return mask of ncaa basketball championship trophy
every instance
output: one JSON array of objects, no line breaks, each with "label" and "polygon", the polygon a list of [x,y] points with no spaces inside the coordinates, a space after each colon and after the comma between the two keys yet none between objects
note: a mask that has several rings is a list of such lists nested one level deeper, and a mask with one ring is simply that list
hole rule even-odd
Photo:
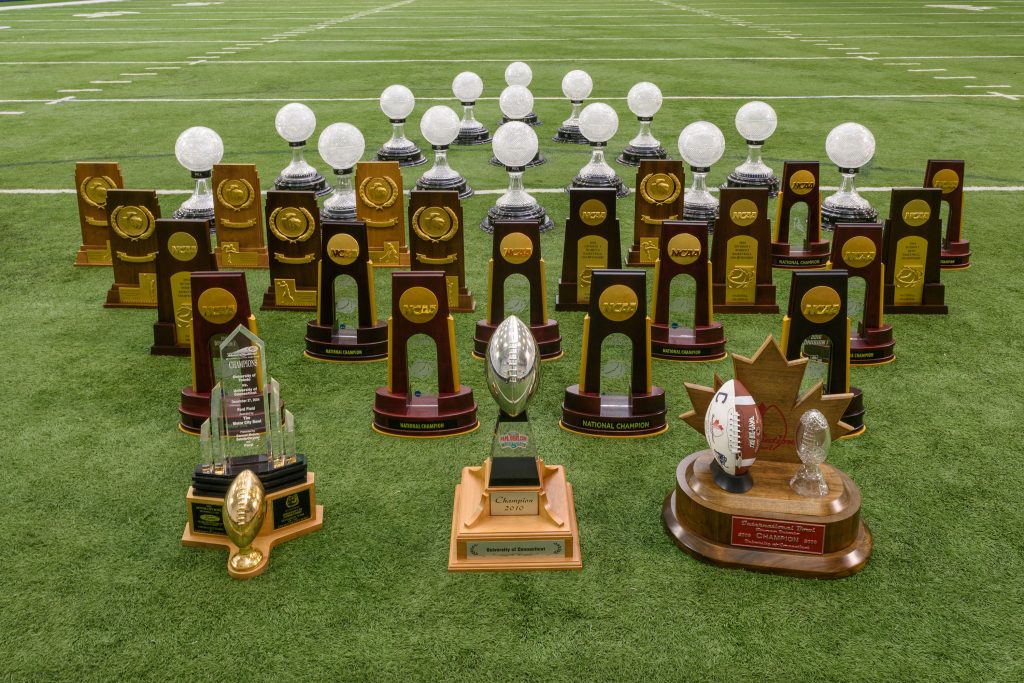
[{"label": "ncaa basketball championship trophy", "polygon": [[324,508],[316,503],[314,474],[308,471],[305,455],[296,452],[294,417],[282,406],[279,384],[268,374],[265,347],[261,339],[245,326],[240,324],[217,345],[216,384],[212,389],[210,416],[201,426],[200,441],[203,459],[193,472],[191,485],[186,496],[187,520],[181,544],[196,547],[228,548],[228,574],[235,579],[249,579],[263,573],[273,546],[322,528]]},{"label": "ncaa basketball championship trophy", "polygon": [[[825,267],[829,256],[829,241],[821,239],[821,207],[819,176],[819,163],[815,161],[794,162],[786,160],[783,167],[783,177],[776,203],[776,214],[771,251],[772,267],[786,269],[808,269]],[[806,211],[806,218],[803,222],[798,215],[801,205]]]},{"label": "ncaa basketball championship trophy", "polygon": [[933,160],[928,161],[926,169],[924,187],[936,187],[942,190],[942,201],[947,204],[948,212],[940,259],[941,269],[965,269],[970,267],[970,242],[963,237],[963,220],[964,192],[963,183],[965,162],[961,160]]},{"label": "ncaa basketball championship trophy", "polygon": [[402,175],[398,162],[379,162],[361,162],[357,164],[355,178],[357,190],[356,209],[357,219],[365,223],[371,259],[376,267],[396,267],[409,265],[409,250],[406,241]]},{"label": "ncaa basketball championship trophy", "polygon": [[420,123],[421,134],[431,143],[435,157],[433,166],[418,179],[415,186],[417,190],[457,191],[459,199],[467,198],[473,195],[474,191],[463,177],[447,163],[447,150],[459,133],[459,119],[456,113],[447,106],[440,105],[432,107],[425,112]]},{"label": "ncaa basketball championship trophy", "polygon": [[563,122],[553,139],[556,142],[574,144],[589,144],[580,131],[579,122],[580,110],[583,102],[591,93],[593,86],[593,82],[589,74],[581,70],[574,70],[567,73],[561,84],[563,95],[570,100],[572,107],[570,117]]},{"label": "ncaa basketball championship trophy", "polygon": [[199,271],[213,271],[217,269],[210,245],[209,222],[205,220],[157,219],[156,235],[159,249],[156,264],[157,286],[157,321],[154,325],[154,342],[149,352],[154,355],[166,355],[187,356],[191,354],[191,273]]},{"label": "ncaa basketball championship trophy", "polygon": [[263,204],[258,173],[255,164],[214,164],[212,172],[212,182],[214,189],[214,231],[217,236],[216,256],[218,265],[225,269],[248,268],[268,268],[268,254],[264,234]]},{"label": "ncaa basketball championship trophy", "polygon": [[719,201],[708,192],[707,177],[713,164],[721,158],[725,148],[724,136],[718,127],[708,121],[698,121],[687,126],[681,131],[678,141],[678,148],[683,159],[690,167],[692,178],[692,184],[685,194],[683,205],[683,219],[692,221],[701,220],[708,224],[709,232],[713,232],[719,209]]},{"label": "ncaa basketball championship trophy", "polygon": [[275,118],[275,127],[280,137],[288,143],[292,151],[292,160],[282,171],[274,183],[274,188],[278,190],[305,191],[314,191],[318,197],[332,192],[323,176],[304,159],[304,150],[307,140],[313,135],[316,125],[315,115],[309,107],[300,103],[290,103],[280,109]]},{"label": "ncaa basketball championship trophy", "polygon": [[429,191],[415,190],[410,194],[409,213],[409,241],[411,257],[411,271],[444,271],[449,309],[454,312],[471,312],[475,310],[476,303],[466,284],[463,213],[457,193],[446,191]]},{"label": "ncaa basketball championship trophy", "polygon": [[272,190],[267,193],[266,215],[267,219],[267,242],[270,255],[270,284],[263,298],[261,310],[312,310],[316,308],[317,266],[320,253],[320,219],[315,195],[311,192],[285,191]]},{"label": "ncaa basketball championship trophy", "polygon": [[592,103],[581,111],[579,122],[580,130],[591,146],[592,152],[590,161],[576,175],[567,191],[571,188],[600,188],[607,187],[615,189],[617,197],[629,195],[629,190],[611,167],[605,160],[604,153],[607,143],[616,132],[618,127],[618,116],[611,107],[603,103]]},{"label": "ncaa basketball championship trophy", "polygon": [[[666,221],[662,224],[660,253],[655,265],[654,284],[652,296],[651,355],[656,358],[678,361],[709,361],[725,358],[725,339],[722,324],[713,320],[712,275],[708,252],[707,224],[702,221]],[[694,299],[690,301],[676,301],[672,296],[672,284],[675,277],[691,277],[694,282]],[[680,320],[688,311],[692,311],[692,320]]]},{"label": "ncaa basketball championship trophy", "polygon": [[[499,107],[503,114],[503,124],[512,121],[520,121],[524,123],[528,123],[527,119],[533,107],[534,97],[527,87],[518,85],[511,85],[504,89],[499,97]],[[525,167],[532,167],[544,164],[546,160],[542,153],[538,151],[532,160],[527,163]],[[504,165],[493,154],[489,161],[491,165],[500,166]]]},{"label": "ncaa basketball championship trophy", "polygon": [[157,303],[156,260],[159,249],[156,236],[156,221],[161,215],[155,190],[134,190],[111,188],[106,193],[106,203],[110,224],[110,244],[112,257],[113,285],[107,293],[104,307],[156,308]]},{"label": "ncaa basketball championship trophy", "polygon": [[412,112],[415,106],[415,99],[412,92],[406,87],[402,85],[391,85],[382,92],[379,102],[381,110],[388,118],[392,126],[392,136],[377,152],[376,157],[378,161],[396,161],[402,166],[416,166],[426,163],[427,160],[416,144],[405,137],[405,120]]},{"label": "ncaa basketball championship trophy", "polygon": [[351,221],[356,219],[356,195],[353,183],[354,169],[365,151],[365,140],[359,129],[349,123],[334,123],[323,130],[318,141],[318,153],[332,168],[336,178],[335,185],[330,196],[326,199],[320,212],[321,220]]},{"label": "ncaa basketball championship trophy", "polygon": [[864,297],[861,320],[854,331],[851,327],[850,344],[850,365],[880,365],[895,361],[893,332],[892,326],[884,322],[882,298],[884,284],[883,243],[883,226],[879,224],[840,224],[835,225],[832,240],[831,267],[846,269],[850,278],[859,277],[864,281]]},{"label": "ncaa basketball championship trophy", "polygon": [[940,266],[942,235],[940,207],[942,189],[937,188],[894,188],[891,194],[890,213],[885,225],[884,249],[885,261],[884,309],[888,313],[945,314],[949,311],[944,299],[944,286],[941,282],[941,270]]},{"label": "ncaa basketball championship trophy", "polygon": [[851,399],[842,416],[842,421],[854,430],[842,438],[849,438],[865,432],[863,394],[859,388],[850,386],[850,322],[847,311],[848,276],[847,270],[818,270],[814,271],[794,271],[792,275],[788,311],[783,320],[781,347],[787,359],[792,360],[813,355],[818,356],[826,366],[825,389],[829,394],[852,394]]},{"label": "ncaa basketball championship trophy", "polygon": [[255,319],[251,312],[244,272],[193,272],[191,276],[191,359],[192,383],[180,391],[179,418],[179,429],[188,434],[199,434],[203,423],[210,417],[211,392],[216,382],[215,376],[219,359],[215,354],[216,340],[222,339],[240,325],[244,325],[254,334],[258,334]]},{"label": "ncaa basketball championship trophy", "polygon": [[683,190],[684,178],[682,162],[675,160],[654,160],[644,159],[640,163],[636,179],[633,243],[627,256],[628,266],[653,266],[658,257],[661,226],[665,220],[680,220],[683,213]]},{"label": "ncaa basketball championship trophy", "polygon": [[82,242],[76,256],[75,266],[111,266],[109,217],[107,213],[107,190],[123,188],[123,181],[119,165],[115,162],[77,162],[75,169],[75,184],[82,238]]},{"label": "ncaa basketball championship trophy", "polygon": [[[531,333],[536,341],[541,360],[553,360],[562,356],[560,329],[557,321],[548,317],[547,310],[545,262],[541,254],[541,241],[537,221],[502,221],[495,224],[492,242],[492,255],[488,265],[488,294],[487,317],[476,324],[473,356],[484,359],[491,336],[509,312],[525,312]],[[524,284],[527,292],[521,292]]]},{"label": "ncaa basketball championship trophy", "polygon": [[721,189],[722,210],[711,252],[713,283],[712,289],[715,311],[730,313],[777,313],[776,293],[769,256],[771,236],[767,214],[768,192],[765,188],[726,188]]},{"label": "ncaa basketball championship trophy", "polygon": [[855,178],[860,169],[872,159],[875,151],[875,140],[871,132],[865,127],[857,123],[847,122],[835,127],[828,135],[825,143],[826,151],[831,161],[837,166],[842,177],[842,181],[838,191],[823,201],[821,209],[821,221],[823,230],[831,230],[836,223],[876,222],[879,213],[856,191]]},{"label": "ncaa basketball championship trophy", "polygon": [[523,187],[523,173],[528,163],[536,157],[538,149],[538,140],[536,134],[531,127],[524,123],[516,121],[511,121],[498,128],[494,135],[492,146],[494,154],[505,167],[509,177],[509,185],[507,190],[488,211],[487,216],[481,221],[480,228],[486,232],[493,233],[497,221],[537,221],[541,232],[549,231],[554,225],[553,221],[542,206]]},{"label": "ncaa basketball championship trophy", "polygon": [[[595,270],[593,274],[589,311],[584,320],[579,384],[565,388],[560,425],[568,431],[595,436],[638,437],[657,435],[667,430],[664,389],[652,384],[650,319],[646,311],[646,272],[641,270]],[[602,346],[606,338],[617,333],[623,333],[630,342],[631,372],[628,394],[605,393],[601,386]]]},{"label": "ncaa basketball championship trophy", "polygon": [[621,268],[621,254],[619,225],[615,211],[615,194],[613,188],[571,188],[569,192],[570,198],[569,216],[566,221],[562,267],[555,304],[556,310],[588,310],[589,306],[592,271],[596,269]]},{"label": "ncaa basketball championship trophy", "polygon": [[175,146],[175,155],[179,163],[190,172],[195,182],[193,194],[181,204],[172,217],[178,219],[195,219],[208,221],[212,225],[214,218],[214,203],[210,185],[213,166],[221,161],[224,149],[221,138],[214,130],[204,127],[198,126],[187,129],[178,136]]},{"label": "ncaa basketball championship trophy", "polygon": [[[507,86],[520,86],[524,88],[528,88],[532,81],[532,70],[525,62],[512,62],[506,69],[504,75]],[[526,115],[522,117],[522,121],[531,126],[538,126],[542,123],[531,109]],[[501,123],[505,123],[511,120],[506,114],[502,119]]]},{"label": "ncaa basketball championship trophy", "polygon": [[479,123],[475,117],[474,110],[476,101],[482,95],[484,86],[482,79],[475,72],[460,72],[452,82],[452,92],[462,105],[464,111],[457,136],[451,144],[462,145],[470,145],[485,144],[491,141],[490,134],[486,127]]},{"label": "ncaa basketball championship trophy", "polygon": [[640,129],[638,135],[632,139],[616,160],[621,163],[632,166],[638,166],[643,159],[666,159],[667,153],[656,138],[651,134],[651,126],[654,115],[660,110],[663,100],[662,92],[655,84],[647,82],[641,82],[634,85],[630,90],[627,96],[627,102],[631,111],[637,118],[640,123]]},{"label": "ncaa basketball championship trophy", "polygon": [[[376,389],[372,428],[380,434],[410,437],[442,437],[472,432],[479,426],[472,389],[460,383],[455,338],[454,319],[449,312],[444,271],[407,272],[392,272],[392,314],[388,320],[388,361],[387,386]],[[419,334],[426,335],[433,343],[436,362],[436,394],[426,393],[413,386],[410,364],[410,339]]]},{"label": "ncaa basketball championship trophy", "polygon": [[872,535],[860,516],[861,491],[848,475],[824,462],[832,435],[842,436],[851,429],[840,420],[851,394],[823,394],[821,383],[801,395],[800,387],[808,359],[787,361],[770,335],[751,359],[732,354],[735,379],[724,382],[716,374],[713,387],[685,385],[694,408],[680,417],[706,438],[708,448],[685,457],[676,468],[675,487],[665,499],[661,521],[676,545],[691,556],[717,566],[809,578],[839,578],[855,574],[865,566],[873,549]]},{"label": "ncaa basketball championship trophy", "polygon": [[342,362],[356,362],[381,360],[387,357],[387,325],[377,319],[373,271],[373,265],[369,258],[365,225],[357,221],[336,222],[327,220],[321,227],[321,251],[318,261],[317,311],[316,318],[307,324],[305,340],[305,356],[315,359]]},{"label": "ncaa basketball championship trophy", "polygon": [[456,488],[448,566],[450,571],[511,571],[557,569],[580,569],[582,565],[572,488],[567,481],[564,466],[547,464],[540,458],[526,409],[539,383],[540,360],[537,346],[527,326],[515,316],[509,316],[497,327],[486,348],[485,369],[487,385],[499,408],[490,454],[482,466],[462,468],[461,482]]},{"label": "ncaa basketball championship trophy", "polygon": [[769,189],[770,196],[774,197],[779,192],[780,180],[761,159],[763,143],[774,133],[777,126],[777,115],[773,108],[765,102],[753,101],[742,106],[737,112],[735,119],[736,129],[745,140],[748,147],[748,155],[747,160],[728,175],[725,187],[760,187]]}]

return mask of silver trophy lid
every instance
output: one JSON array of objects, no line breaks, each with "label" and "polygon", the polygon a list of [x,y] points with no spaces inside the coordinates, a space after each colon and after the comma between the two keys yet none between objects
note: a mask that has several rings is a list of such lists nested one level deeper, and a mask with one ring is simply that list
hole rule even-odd
[{"label": "silver trophy lid", "polygon": [[513,417],[522,414],[539,384],[539,353],[537,344],[528,326],[512,314],[497,327],[488,344],[486,359],[486,377],[489,390],[502,411]]}]

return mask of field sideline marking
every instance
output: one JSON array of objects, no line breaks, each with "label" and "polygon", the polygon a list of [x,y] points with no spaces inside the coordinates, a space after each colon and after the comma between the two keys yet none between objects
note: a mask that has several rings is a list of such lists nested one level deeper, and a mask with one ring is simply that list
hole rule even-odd
[{"label": "field sideline marking", "polygon": [[72,1],[52,3],[14,6],[8,7],[0,7],[0,11],[8,11],[28,9],[44,9],[58,7],[108,3],[123,2],[126,0],[72,0]]},{"label": "field sideline marking", "polygon": [[0,111],[0,115],[7,116],[15,116],[22,115],[25,113],[22,111]]}]

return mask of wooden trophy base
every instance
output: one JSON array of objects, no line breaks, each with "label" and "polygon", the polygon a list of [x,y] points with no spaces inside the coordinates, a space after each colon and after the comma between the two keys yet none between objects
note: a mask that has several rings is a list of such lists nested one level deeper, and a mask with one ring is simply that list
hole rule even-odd
[{"label": "wooden trophy base", "polygon": [[188,518],[181,541],[185,547],[228,548],[228,573],[233,578],[243,580],[253,578],[263,573],[268,565],[271,549],[280,544],[320,529],[323,525],[323,506],[316,504],[314,480],[314,473],[308,472],[304,483],[266,494],[267,513],[258,536],[251,545],[262,553],[262,560],[255,566],[242,572],[231,567],[230,559],[238,552],[238,547],[227,537],[222,520],[223,497],[196,496],[190,486],[186,498]]},{"label": "wooden trophy base", "polygon": [[809,242],[803,245],[792,245],[787,243],[771,242],[771,259],[773,268],[790,270],[819,269],[826,268],[830,259],[830,244],[827,240],[817,242]]},{"label": "wooden trophy base", "polygon": [[462,288],[458,295],[458,301],[456,305],[450,305],[449,310],[453,312],[474,312],[476,308],[476,303],[471,291],[466,288]]},{"label": "wooden trophy base", "polygon": [[568,431],[591,436],[619,438],[637,438],[657,435],[667,431],[665,395],[661,387],[654,386],[651,393],[631,396],[619,395],[601,395],[581,392],[578,384],[565,389],[560,426]]},{"label": "wooden trophy base", "polygon": [[203,424],[210,416],[210,392],[196,392],[190,386],[182,389],[180,393],[179,416],[179,429],[186,434],[199,435]]},{"label": "wooden trophy base", "polygon": [[791,463],[760,461],[753,470],[754,485],[748,492],[740,494],[726,492],[714,483],[711,468],[713,452],[706,450],[687,456],[676,468],[676,488],[665,499],[662,516],[663,524],[677,546],[694,557],[718,566],[808,578],[841,578],[859,572],[872,554],[872,535],[860,517],[861,496],[858,487],[846,474],[827,464],[820,466],[830,491],[823,497],[800,496],[790,488],[789,482],[799,466]]},{"label": "wooden trophy base", "polygon": [[850,364],[864,366],[891,364],[895,359],[894,347],[895,343],[891,325],[884,325],[880,328],[866,329],[861,332],[854,333],[850,338]]},{"label": "wooden trophy base", "polygon": [[659,359],[683,362],[701,362],[721,360],[726,357],[724,332],[722,324],[716,322],[709,326],[701,326],[694,328],[673,327],[658,323],[651,323],[651,356]]},{"label": "wooden trophy base", "polygon": [[315,320],[308,323],[305,339],[305,356],[314,359],[333,362],[366,362],[384,360],[388,355],[388,347],[387,324],[382,322],[373,327],[361,327],[355,329],[355,337],[339,341],[333,338],[333,327],[317,325]]},{"label": "wooden trophy base", "polygon": [[951,270],[966,269],[970,267],[970,259],[971,253],[969,241],[965,241],[951,242],[943,246],[940,253],[940,268],[944,270]]},{"label": "wooden trophy base", "polygon": [[109,308],[157,308],[156,279],[155,273],[141,273],[139,285],[114,283],[108,291],[106,299],[103,306]]},{"label": "wooden trophy base", "polygon": [[581,311],[585,312],[589,310],[589,301],[578,301],[577,294],[578,283],[575,281],[565,282],[559,278],[555,304],[555,309],[561,311]]},{"label": "wooden trophy base", "polygon": [[893,303],[896,286],[889,284],[884,284],[884,313],[929,314],[936,314],[943,315],[948,314],[948,307],[944,301],[944,285],[940,283],[926,283],[923,287],[921,303],[913,305],[897,305]]},{"label": "wooden trophy base", "polygon": [[379,433],[394,436],[417,438],[427,438],[451,436],[475,431],[479,425],[476,414],[477,409],[471,388],[461,384],[458,392],[441,394],[437,396],[412,396],[390,393],[385,386],[377,389],[374,402],[372,428]]},{"label": "wooden trophy base", "polygon": [[[537,343],[541,361],[558,359],[562,356],[560,331],[558,322],[550,318],[545,325],[528,325]],[[477,321],[475,332],[473,358],[482,359],[486,357],[488,343],[497,327],[485,320]]]},{"label": "wooden trophy base", "polygon": [[521,487],[506,494],[532,497],[537,507],[537,514],[490,515],[490,495],[498,495],[505,489],[487,489],[489,461],[483,466],[463,468],[461,482],[456,486],[448,567],[449,571],[513,571],[582,569],[580,543],[571,485],[567,481],[563,466],[545,466],[541,460],[537,462],[542,473],[540,487]]},{"label": "wooden trophy base", "polygon": [[261,310],[315,311],[317,306],[317,290],[300,288],[295,286],[294,280],[274,280],[264,294]]},{"label": "wooden trophy base", "polygon": [[712,287],[713,303],[713,309],[715,313],[729,313],[752,314],[764,313],[773,314],[778,313],[780,309],[776,302],[776,289],[774,284],[764,284],[756,285],[756,291],[753,303],[737,304],[730,304],[726,303],[727,284],[713,283]]},{"label": "wooden trophy base", "polygon": [[79,247],[74,265],[79,266],[112,266],[112,261],[109,241],[104,245],[93,245],[83,244]]},{"label": "wooden trophy base", "polygon": [[150,350],[151,355],[186,356],[191,356],[191,346],[189,343],[179,344],[176,338],[176,323],[161,322],[154,323],[154,342]]},{"label": "wooden trophy base", "polygon": [[253,248],[239,247],[234,243],[220,242],[216,248],[215,255],[218,269],[269,269],[269,259],[268,252],[266,247]]}]

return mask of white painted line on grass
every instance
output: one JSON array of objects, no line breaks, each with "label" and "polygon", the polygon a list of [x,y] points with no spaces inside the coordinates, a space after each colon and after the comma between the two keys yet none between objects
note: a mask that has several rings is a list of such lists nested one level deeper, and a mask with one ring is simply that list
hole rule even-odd
[{"label": "white painted line on grass", "polygon": [[71,93],[94,92],[102,92],[102,89],[96,88],[86,88],[84,89],[63,89],[56,91],[59,93]]},{"label": "white painted line on grass", "polygon": [[160,75],[155,73],[149,72],[136,72],[132,73],[122,73],[118,75],[123,76],[142,77],[151,76],[156,76]]},{"label": "white painted line on grass", "polygon": [[977,78],[974,76],[935,76],[932,78],[939,80],[974,80]]},{"label": "white painted line on grass", "polygon": [[53,105],[74,100],[76,98],[70,95],[59,99],[57,99],[46,102],[46,105]]},{"label": "white painted line on grass", "polygon": [[0,111],[0,115],[7,116],[15,116],[22,115],[25,113],[22,111]]},{"label": "white painted line on grass", "polygon": [[989,88],[1009,88],[1013,86],[1007,85],[965,85],[964,88],[982,88],[980,89]]},{"label": "white painted line on grass", "polygon": [[996,91],[990,91],[988,94],[996,96],[1001,97],[1014,101],[1019,101],[1019,96],[1014,95],[1010,95]]},{"label": "white painted line on grass", "polygon": [[182,67],[176,66],[152,66],[150,67],[144,67],[148,70],[177,70]]},{"label": "white painted line on grass", "polygon": [[129,80],[93,80],[89,82],[92,84],[129,84],[133,81]]},{"label": "white painted line on grass", "polygon": [[921,64],[918,62],[893,62],[889,63],[884,63],[884,65],[895,66],[900,66],[917,65]]},{"label": "white painted line on grass", "polygon": [[56,7],[85,5],[120,2],[124,2],[126,0],[76,0],[72,1],[38,4],[25,5],[6,7],[0,7],[0,11],[7,11],[31,9],[47,9]]},{"label": "white painted line on grass", "polygon": [[907,72],[944,72],[947,70],[943,68],[931,68],[927,69],[908,69]]}]

